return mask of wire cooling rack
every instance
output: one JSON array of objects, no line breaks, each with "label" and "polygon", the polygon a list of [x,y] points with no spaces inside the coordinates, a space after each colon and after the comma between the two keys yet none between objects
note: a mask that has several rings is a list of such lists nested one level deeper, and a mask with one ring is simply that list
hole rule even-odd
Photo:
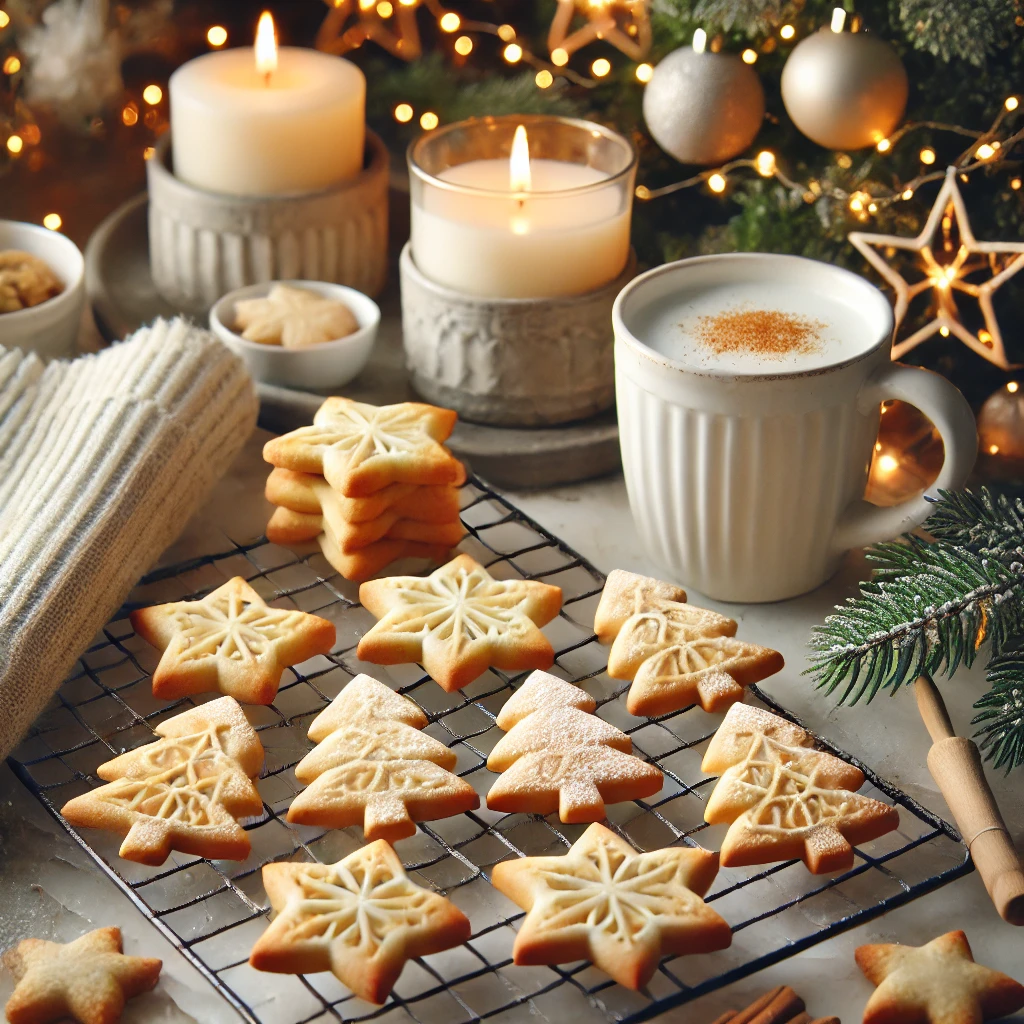
[{"label": "wire cooling rack", "polygon": [[[510,958],[520,910],[488,884],[491,866],[510,856],[561,854],[587,827],[534,816],[481,810],[426,824],[395,847],[414,881],[450,897],[469,916],[474,932],[465,946],[408,963],[387,1003],[379,1008],[358,1000],[329,973],[295,976],[256,973],[246,963],[250,947],[267,925],[268,901],[261,882],[261,866],[274,860],[336,861],[362,844],[361,829],[330,831],[286,823],[284,813],[299,787],[292,768],[308,750],[307,726],[354,674],[366,670],[415,700],[431,719],[427,731],[458,753],[457,771],[484,797],[495,776],[485,768],[487,753],[502,735],[493,719],[522,677],[491,671],[460,692],[447,694],[417,666],[379,667],[357,661],[357,639],[375,621],[358,603],[358,588],[339,577],[320,554],[302,556],[260,540],[156,572],[141,580],[122,612],[102,631],[10,763],[20,778],[136,904],[250,1022],[257,1024],[324,1024],[341,1020],[453,1024],[485,1020],[511,1024],[528,1020],[640,1022],[770,965],[936,888],[972,869],[955,830],[865,767],[868,794],[900,806],[900,829],[858,849],[853,869],[835,877],[813,877],[800,862],[721,871],[707,900],[735,929],[731,948],[711,954],[665,959],[645,992],[628,991],[586,962],[553,967],[517,967]],[[168,706],[152,697],[149,677],[159,655],[134,634],[126,615],[134,607],[199,596],[241,574],[272,604],[316,613],[335,622],[339,638],[334,652],[287,670],[274,705],[246,709],[266,748],[266,765],[258,784],[264,803],[263,817],[246,823],[253,850],[246,862],[208,861],[175,853],[158,869],[118,859],[119,835],[71,828],[58,814],[64,801],[97,785],[96,766],[123,751],[153,740],[153,726],[195,702],[189,698]],[[463,518],[470,532],[460,546],[501,578],[537,578],[563,588],[563,613],[545,629],[558,654],[553,672],[584,686],[599,702],[598,714],[632,736],[634,751],[664,771],[665,787],[652,799],[608,806],[609,825],[636,848],[651,849],[681,843],[718,849],[725,828],[703,823],[704,804],[715,780],[700,772],[702,753],[721,718],[693,708],[657,719],[635,719],[624,709],[627,684],[607,678],[605,653],[591,629],[604,577],[589,563],[482,483],[474,479],[464,488]],[[754,687],[751,698],[778,713],[787,713]],[[820,746],[855,764],[855,760],[821,740]]]}]

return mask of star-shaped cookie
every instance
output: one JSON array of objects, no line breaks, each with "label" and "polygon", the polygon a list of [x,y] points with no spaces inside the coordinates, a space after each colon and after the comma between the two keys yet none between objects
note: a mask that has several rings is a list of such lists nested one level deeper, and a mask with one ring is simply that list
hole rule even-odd
[{"label": "star-shaped cookie", "polygon": [[362,661],[380,664],[422,663],[427,672],[449,693],[466,686],[490,667],[511,671],[550,668],[554,659],[553,647],[539,629],[558,614],[562,601],[561,588],[530,580],[496,580],[470,556],[462,554],[425,577],[393,577],[369,581],[360,585],[360,602],[380,620],[359,642],[357,654]]},{"label": "star-shaped cookie", "polygon": [[263,883],[277,916],[252,949],[249,962],[256,970],[284,973],[311,973],[330,970],[361,999],[378,1004],[384,1003],[407,959],[439,952],[467,941],[472,931],[467,917],[445,897],[415,885],[407,876],[398,857],[386,842],[378,839],[333,865],[310,863],[271,863],[263,867]]},{"label": "star-shaped cookie", "polygon": [[456,412],[420,403],[404,403],[378,407],[331,396],[316,412],[312,426],[301,428],[267,442],[263,449],[264,460],[277,467],[323,476],[344,497],[366,497],[394,483],[425,485],[451,485],[464,483],[465,468],[441,443],[450,436],[457,418]]},{"label": "star-shaped cookie", "polygon": [[858,947],[855,952],[856,962],[868,979],[877,986],[865,1009],[864,1024],[977,1024],[1002,1017],[1024,1007],[1024,986],[1004,974],[975,963],[964,931],[952,931],[920,947],[897,944],[875,944]]},{"label": "star-shaped cookie", "polygon": [[592,824],[565,856],[523,858],[500,862],[493,868],[492,884],[527,912],[512,949],[516,965],[560,964],[587,958],[627,988],[638,989],[648,984],[662,956],[709,952],[726,948],[731,942],[731,927],[701,900],[717,875],[718,861],[716,854],[689,848],[672,848],[640,853],[600,823]]},{"label": "star-shaped cookie", "polygon": [[82,1024],[114,1024],[120,1017],[127,999],[153,988],[157,983],[162,965],[161,959],[123,956],[120,930],[114,926],[94,930],[67,944],[28,938],[3,954],[3,963],[14,975],[17,985],[5,1008],[8,1024],[47,1024],[70,1017]]},{"label": "star-shaped cookie", "polygon": [[323,618],[295,610],[272,609],[244,579],[236,576],[199,601],[181,601],[132,611],[130,618],[135,632],[164,653],[152,677],[154,697],[171,700],[199,692],[218,691],[247,703],[269,704],[274,700],[285,668],[331,650],[337,637],[334,625]]},{"label": "star-shaped cookie", "polygon": [[343,303],[303,288],[298,288],[276,283],[265,297],[242,300],[235,304],[236,327],[241,328],[242,337],[260,344],[280,345],[286,348],[304,348],[345,337],[359,330],[359,324],[351,310]]}]

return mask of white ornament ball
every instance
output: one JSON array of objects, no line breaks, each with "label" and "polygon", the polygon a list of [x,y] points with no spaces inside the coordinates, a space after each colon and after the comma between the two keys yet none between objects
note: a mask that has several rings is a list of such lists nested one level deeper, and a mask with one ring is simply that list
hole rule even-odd
[{"label": "white ornament ball", "polygon": [[651,135],[662,148],[682,163],[713,166],[735,157],[753,142],[762,124],[765,108],[764,92],[757,74],[737,56],[694,51],[690,46],[669,53],[656,67],[643,96],[643,114]]},{"label": "white ornament ball", "polygon": [[801,132],[819,145],[833,150],[854,150],[874,145],[891,134],[902,119],[908,96],[908,76],[897,53],[886,41],[866,33],[835,32],[827,27],[799,42],[789,57],[781,75],[781,92],[786,111]]}]

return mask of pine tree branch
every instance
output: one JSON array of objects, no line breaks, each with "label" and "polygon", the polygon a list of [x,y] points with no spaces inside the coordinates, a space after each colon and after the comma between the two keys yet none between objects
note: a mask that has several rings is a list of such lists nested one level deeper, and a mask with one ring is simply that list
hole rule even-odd
[{"label": "pine tree branch", "polygon": [[1024,558],[1021,547],[1024,542],[1024,502],[1019,498],[1012,502],[1004,495],[995,496],[984,486],[977,494],[967,490],[956,492],[939,490],[940,498],[935,501],[935,509],[926,524],[926,529],[939,540],[983,554],[999,556],[1008,555]]},{"label": "pine tree branch", "polygon": [[926,50],[947,64],[954,59],[966,60],[978,67],[984,67],[986,60],[1011,38],[1014,32],[1015,4],[1010,0],[898,0],[898,19],[903,29],[916,48]]},{"label": "pine tree branch", "polygon": [[871,701],[883,687],[894,692],[923,672],[953,674],[960,664],[971,665],[980,646],[988,638],[997,654],[1024,623],[1024,564],[1016,561],[1009,564],[961,548],[911,537],[904,543],[882,544],[870,550],[868,556],[878,567],[871,581],[862,584],[860,597],[851,599],[811,633],[811,673],[817,686],[830,693],[846,683],[838,702],[853,704],[864,698]]},{"label": "pine tree branch", "polygon": [[986,671],[991,690],[973,705],[981,712],[972,719],[972,724],[984,724],[975,734],[987,760],[991,760],[997,769],[1005,766],[1007,772],[1024,764],[1024,651],[1019,650],[992,659]]}]

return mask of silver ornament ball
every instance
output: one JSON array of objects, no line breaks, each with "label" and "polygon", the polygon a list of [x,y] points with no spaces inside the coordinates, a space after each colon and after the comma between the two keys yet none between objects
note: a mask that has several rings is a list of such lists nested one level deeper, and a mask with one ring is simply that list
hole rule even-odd
[{"label": "silver ornament ball", "polygon": [[854,150],[877,144],[897,127],[903,117],[908,95],[908,77],[897,53],[887,42],[867,33],[837,32],[824,28],[800,42],[793,50],[784,67],[781,79],[781,92],[786,111],[801,132],[819,145],[834,150]]},{"label": "silver ornament ball", "polygon": [[694,51],[690,46],[669,53],[657,66],[643,94],[643,114],[651,135],[662,148],[682,163],[713,166],[735,157],[753,142],[762,124],[765,107],[764,91],[756,73],[737,56]]}]

